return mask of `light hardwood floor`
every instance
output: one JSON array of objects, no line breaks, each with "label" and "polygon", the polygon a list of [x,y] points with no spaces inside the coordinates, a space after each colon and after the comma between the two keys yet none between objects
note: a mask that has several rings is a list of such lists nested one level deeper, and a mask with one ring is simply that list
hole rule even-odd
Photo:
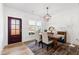
[{"label": "light hardwood floor", "polygon": [[79,46],[76,45],[75,47],[70,47],[69,44],[62,44],[55,48],[53,47],[49,47],[48,51],[47,51],[45,44],[43,49],[41,45],[39,46],[37,43],[35,46],[35,41],[28,41],[30,42],[18,43],[12,44],[5,47],[3,50],[2,54],[5,55],[79,55]]},{"label": "light hardwood floor", "polygon": [[18,42],[20,43],[11,44],[7,46],[5,46],[2,52],[2,55],[33,55],[33,53],[24,43]]}]

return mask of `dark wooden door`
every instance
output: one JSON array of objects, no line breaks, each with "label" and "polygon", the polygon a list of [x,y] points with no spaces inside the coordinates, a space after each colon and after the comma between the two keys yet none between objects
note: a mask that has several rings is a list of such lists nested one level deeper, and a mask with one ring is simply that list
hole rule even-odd
[{"label": "dark wooden door", "polygon": [[21,18],[9,17],[8,18],[8,44],[10,44],[20,42],[22,41],[22,22]]}]

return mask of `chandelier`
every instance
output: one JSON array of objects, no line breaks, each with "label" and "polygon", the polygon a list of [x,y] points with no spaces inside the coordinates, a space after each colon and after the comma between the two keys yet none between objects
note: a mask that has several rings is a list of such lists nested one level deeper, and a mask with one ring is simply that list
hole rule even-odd
[{"label": "chandelier", "polygon": [[50,8],[46,7],[47,12],[45,16],[44,15],[44,19],[48,21],[51,17],[49,13],[48,14],[48,9]]}]

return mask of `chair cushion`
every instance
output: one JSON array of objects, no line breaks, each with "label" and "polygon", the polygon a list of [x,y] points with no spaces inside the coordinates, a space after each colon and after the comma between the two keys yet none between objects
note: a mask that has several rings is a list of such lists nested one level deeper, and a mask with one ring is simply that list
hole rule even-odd
[{"label": "chair cushion", "polygon": [[47,42],[46,43],[46,44],[50,44],[54,41],[52,40]]}]

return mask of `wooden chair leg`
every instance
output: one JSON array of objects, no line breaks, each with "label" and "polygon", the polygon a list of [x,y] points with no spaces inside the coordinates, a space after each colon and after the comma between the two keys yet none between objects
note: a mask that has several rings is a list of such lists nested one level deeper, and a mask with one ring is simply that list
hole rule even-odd
[{"label": "wooden chair leg", "polygon": [[38,46],[40,47],[40,41]]},{"label": "wooden chair leg", "polygon": [[35,40],[35,45],[37,45],[37,40]]},{"label": "wooden chair leg", "polygon": [[42,44],[42,49],[43,47],[43,42]]},{"label": "wooden chair leg", "polygon": [[47,46],[47,52],[48,50],[48,44]]}]

